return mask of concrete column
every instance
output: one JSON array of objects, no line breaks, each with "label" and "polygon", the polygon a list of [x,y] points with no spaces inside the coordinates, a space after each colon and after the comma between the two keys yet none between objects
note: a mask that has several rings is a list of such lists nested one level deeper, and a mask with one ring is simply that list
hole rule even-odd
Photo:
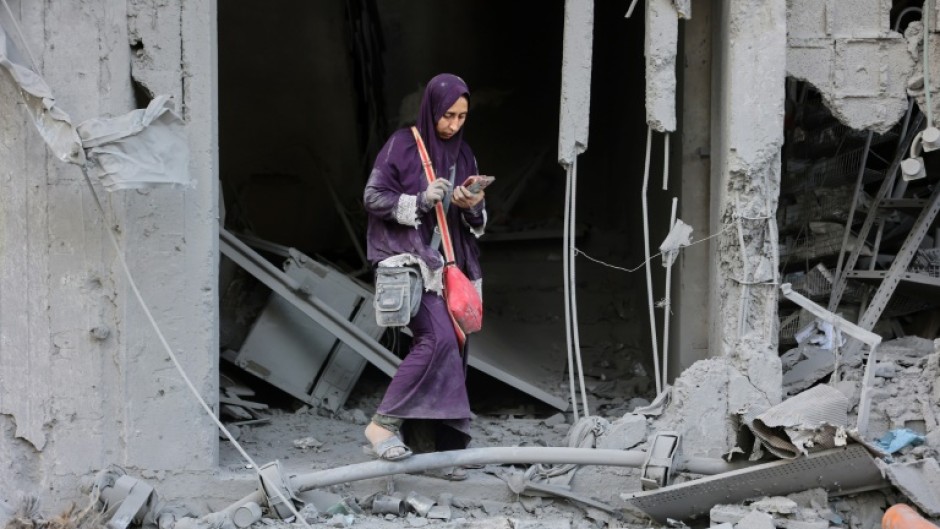
[{"label": "concrete column", "polygon": [[[677,159],[673,166],[681,167],[681,180],[679,184],[679,218],[694,228],[693,238],[697,240],[708,236],[712,231],[709,215],[710,196],[709,177],[710,168],[712,57],[712,3],[697,4],[692,18],[682,22],[680,86],[680,149],[673,149]],[[678,279],[674,286],[674,311],[675,325],[672,330],[671,342],[677,345],[670,351],[669,378],[673,379],[693,363],[708,356],[708,319],[702,316],[708,313],[709,245],[712,240],[683,249],[675,266]]]},{"label": "concrete column", "polygon": [[712,327],[710,348],[713,353],[729,357],[753,387],[729,396],[732,410],[738,404],[746,404],[755,394],[772,403],[779,401],[781,377],[777,346],[777,274],[778,262],[776,212],[779,194],[786,72],[786,0],[723,0],[719,25],[720,43],[719,52],[720,97],[717,113],[719,139],[712,162],[712,191],[713,231],[722,230],[711,247],[713,267],[710,296]]},{"label": "concrete column", "polygon": [[[99,189],[108,217],[103,221],[77,167],[53,159],[25,112],[7,74],[0,75],[0,378],[0,498],[23,491],[49,498],[43,507],[52,508],[80,498],[79,480],[114,462],[143,477],[190,480],[216,468],[217,432],[176,374],[126,283],[105,229],[117,225],[122,250],[155,317],[203,396],[214,404],[217,397],[217,181],[214,73],[215,0],[173,2],[106,0],[42,3],[14,0],[10,2],[43,76],[75,124],[92,117],[123,114],[135,108],[131,64],[142,75],[134,79],[155,93],[172,93],[183,105],[191,151],[190,169],[196,184],[194,189],[108,192]],[[193,494],[200,488],[167,487],[163,496]]]}]

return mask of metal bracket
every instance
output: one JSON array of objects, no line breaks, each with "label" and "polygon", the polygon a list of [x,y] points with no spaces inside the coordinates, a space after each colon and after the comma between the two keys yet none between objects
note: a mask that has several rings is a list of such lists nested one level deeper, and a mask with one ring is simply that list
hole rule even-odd
[{"label": "metal bracket", "polygon": [[650,442],[650,446],[645,460],[641,468],[641,475],[640,479],[643,490],[655,490],[670,484],[675,467],[675,458],[678,452],[681,439],[680,433],[670,431],[656,432]]},{"label": "metal bracket", "polygon": [[294,515],[284,500],[291,501],[296,506],[299,501],[283,473],[280,463],[277,460],[259,467],[259,473],[260,487],[269,509],[281,519],[288,522],[293,521]]},{"label": "metal bracket", "polygon": [[106,525],[107,529],[126,529],[131,523],[142,524],[144,516],[148,513],[151,501],[155,496],[153,487],[133,477],[122,475],[109,487],[105,487],[100,490],[101,498],[104,502],[105,511],[117,506],[113,515]]}]

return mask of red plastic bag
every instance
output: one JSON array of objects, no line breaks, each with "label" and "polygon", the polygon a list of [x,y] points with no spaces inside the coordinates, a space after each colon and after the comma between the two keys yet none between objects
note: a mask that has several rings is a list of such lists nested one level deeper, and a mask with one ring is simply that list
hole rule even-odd
[{"label": "red plastic bag", "polygon": [[478,292],[472,283],[458,267],[452,264],[447,264],[443,270],[444,296],[450,313],[455,322],[466,335],[481,330],[483,313],[482,301]]}]

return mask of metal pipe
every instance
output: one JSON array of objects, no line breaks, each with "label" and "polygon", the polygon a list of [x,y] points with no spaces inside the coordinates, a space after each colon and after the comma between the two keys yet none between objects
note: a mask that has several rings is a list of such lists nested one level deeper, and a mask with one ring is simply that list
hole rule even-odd
[{"label": "metal pipe", "polygon": [[[288,484],[294,493],[361,480],[384,477],[396,474],[413,473],[452,466],[474,464],[568,464],[614,466],[640,468],[647,458],[646,452],[603,449],[560,447],[490,447],[419,454],[398,462],[377,460],[294,476],[288,478]],[[679,457],[675,469],[702,475],[714,475],[741,469],[756,464],[748,461],[729,463],[722,459],[694,457],[684,459]],[[251,493],[220,512],[229,515],[241,506],[250,502],[264,503],[264,494],[260,490]]]},{"label": "metal pipe", "polygon": [[[452,466],[479,464],[566,464],[616,466],[638,468],[643,464],[647,456],[646,452],[603,449],[560,447],[490,447],[418,454],[401,461],[394,462],[377,460],[290,477],[290,485],[297,492],[362,480],[382,477],[403,473],[413,473]],[[691,458],[680,463],[683,470],[698,474],[716,474],[741,468],[742,464],[730,464],[721,459]]]}]

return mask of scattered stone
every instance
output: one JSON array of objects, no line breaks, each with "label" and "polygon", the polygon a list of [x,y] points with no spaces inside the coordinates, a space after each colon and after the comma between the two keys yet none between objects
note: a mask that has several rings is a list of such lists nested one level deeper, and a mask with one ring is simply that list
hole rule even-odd
[{"label": "scattered stone", "polygon": [[774,514],[792,514],[797,511],[798,504],[793,500],[785,497],[781,497],[770,497],[761,499],[752,503],[751,508],[764,512]]},{"label": "scattered stone", "polygon": [[412,527],[424,527],[430,524],[428,520],[424,518],[413,518],[408,520],[409,526]]},{"label": "scattered stone", "polygon": [[510,524],[513,529],[571,529],[571,521],[566,519],[545,519],[535,520],[511,519]]},{"label": "scattered stone", "polygon": [[486,500],[482,500],[481,505],[483,510],[486,514],[493,515],[499,513],[502,509],[506,507],[506,503]]},{"label": "scattered stone", "polygon": [[895,377],[899,366],[892,362],[878,362],[874,369],[874,376],[883,378],[892,379]]},{"label": "scattered stone", "polygon": [[647,421],[645,417],[641,415],[628,414],[614,422],[605,434],[598,439],[596,445],[598,449],[604,449],[627,450],[646,440],[648,429]]},{"label": "scattered stone", "polygon": [[807,521],[797,520],[788,520],[786,523],[786,529],[827,529],[830,527],[828,521],[824,520]]},{"label": "scattered stone", "polygon": [[520,498],[520,502],[525,511],[529,513],[534,513],[537,508],[541,506],[542,502],[541,497],[521,496]]},{"label": "scattered stone", "polygon": [[740,522],[735,525],[735,529],[776,529],[774,523],[773,517],[766,513],[756,511],[752,511],[745,516]]},{"label": "scattered stone", "polygon": [[355,424],[360,425],[365,425],[369,423],[370,419],[362,410],[358,409],[354,409],[352,412],[352,420]]},{"label": "scattered stone", "polygon": [[747,515],[751,510],[741,505],[733,504],[720,504],[712,507],[709,512],[709,516],[711,524],[724,524],[722,523],[737,524]]},{"label": "scattered stone", "polygon": [[819,488],[815,488],[788,495],[787,497],[795,502],[798,506],[809,509],[820,510],[824,509],[828,512],[828,494],[825,489]]},{"label": "scattered stone", "polygon": [[563,413],[558,413],[543,420],[542,423],[547,426],[552,427],[560,424],[564,424],[567,422],[565,417]]},{"label": "scattered stone", "polygon": [[302,450],[302,452],[312,448],[317,451],[325,444],[313,437],[309,436],[304,438],[293,440],[293,446]]},{"label": "scattered stone", "polygon": [[355,518],[353,515],[334,514],[327,524],[331,527],[343,528],[352,526],[354,522]]},{"label": "scattered stone", "polygon": [[452,497],[451,501],[451,505],[457,508],[464,509],[479,508],[480,506],[479,501],[463,497]]}]

